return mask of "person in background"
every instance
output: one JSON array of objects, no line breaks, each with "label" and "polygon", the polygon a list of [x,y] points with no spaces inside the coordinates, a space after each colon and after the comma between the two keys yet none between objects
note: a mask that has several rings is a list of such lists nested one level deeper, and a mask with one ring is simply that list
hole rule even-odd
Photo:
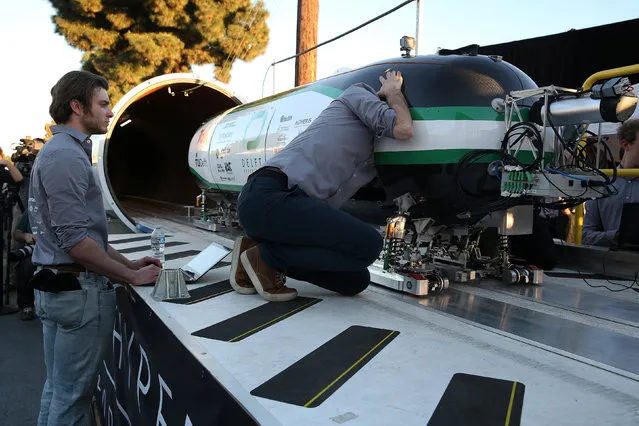
[{"label": "person in background", "polygon": [[[632,203],[639,202],[639,179],[631,178],[617,177],[614,185],[618,193],[611,196],[586,202],[586,212],[582,232],[582,244],[611,247],[615,244],[621,220],[622,211],[624,203]],[[619,167],[625,169],[639,168],[639,119],[632,119],[623,123],[618,129],[617,135],[622,148],[622,158]]]},{"label": "person in background", "polygon": [[[32,166],[39,151],[43,146],[45,142],[42,138],[35,138],[29,141],[28,148],[23,150],[23,152],[18,155],[14,155],[12,159],[13,163],[21,172],[24,177],[24,180],[20,186],[18,192],[20,203],[18,217],[19,217],[28,204],[28,193],[30,182]],[[26,143],[26,139],[22,139],[20,140]]]},{"label": "person in background", "polygon": [[17,184],[23,181],[23,176],[17,168],[13,165],[11,161],[4,158],[0,158],[0,184],[7,183],[12,183]]},{"label": "person in background", "polygon": [[13,232],[13,239],[24,247],[14,251],[10,255],[8,259],[18,261],[15,270],[17,289],[17,303],[20,310],[20,320],[33,320],[35,315],[34,312],[34,290],[31,284],[31,279],[36,269],[33,264],[32,259],[32,253],[35,242],[35,238],[31,231],[29,223],[28,211],[25,210]]},{"label": "person in background", "polygon": [[[8,160],[4,158],[0,158],[0,200],[7,201],[6,197],[10,197],[10,194],[14,193],[16,186],[21,184],[24,179],[20,171]],[[11,249],[8,245],[8,236],[5,232],[5,221],[0,226],[0,238],[2,238],[2,243],[3,247],[7,252]],[[3,220],[6,220],[8,215],[12,215],[13,213],[11,209],[7,209],[2,205]],[[10,285],[14,284],[13,281]]]},{"label": "person in background", "polygon": [[107,79],[85,71],[73,71],[64,75],[51,90],[52,100],[49,111],[57,126],[51,127],[53,136],[41,149],[32,167],[28,201],[29,221],[36,242],[32,257],[37,270],[33,282],[36,314],[42,322],[46,379],[42,393],[38,425],[84,425],[90,421],[90,404],[99,366],[112,335],[117,297],[111,281],[137,285],[152,283],[157,279],[161,266],[158,260],[148,256],[133,263],[108,244],[107,222],[101,191],[92,171],[90,134],[105,134],[112,116]]}]

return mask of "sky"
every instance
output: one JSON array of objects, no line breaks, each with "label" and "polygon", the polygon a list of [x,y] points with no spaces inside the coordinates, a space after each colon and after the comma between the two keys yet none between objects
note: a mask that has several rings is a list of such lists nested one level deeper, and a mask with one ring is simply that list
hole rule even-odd
[{"label": "sky", "polygon": [[[49,0],[0,0],[0,115],[0,146],[9,154],[12,146],[25,136],[40,137],[44,135],[44,125],[51,120],[48,111],[51,87],[66,72],[80,68],[81,52],[69,46],[62,36],[55,34],[51,18],[55,12]],[[437,48],[456,48],[474,43],[488,45],[546,35],[638,18],[639,12],[635,0],[539,0],[532,2],[515,2],[507,0],[421,0],[421,30],[418,38],[420,54],[433,54]],[[244,100],[251,101],[292,88],[294,84],[294,60],[274,66],[275,84],[273,84],[273,68],[269,69],[270,63],[295,54],[297,0],[263,0],[269,13],[270,41],[265,54],[250,62],[235,61],[229,85]],[[399,56],[399,39],[405,35],[415,37],[417,16],[415,2],[372,24],[335,42],[319,48],[317,58],[317,78],[327,77],[344,68],[354,68],[380,60]],[[318,43],[330,39],[400,4],[403,0],[319,0]],[[207,79],[213,79],[212,66],[194,66],[194,72]]]}]

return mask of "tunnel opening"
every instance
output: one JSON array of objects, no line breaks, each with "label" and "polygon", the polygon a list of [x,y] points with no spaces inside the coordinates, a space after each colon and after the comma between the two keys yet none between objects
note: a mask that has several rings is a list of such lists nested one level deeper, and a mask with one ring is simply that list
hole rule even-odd
[{"label": "tunnel opening", "polygon": [[242,103],[235,96],[211,84],[194,79],[190,81],[181,78],[173,81],[168,80],[142,90],[134,96],[117,111],[105,142],[104,157],[104,173],[109,191],[117,209],[134,224],[140,202],[156,202],[174,205],[193,205],[197,195],[201,192],[188,168],[188,152],[191,139],[201,125],[213,116]]}]

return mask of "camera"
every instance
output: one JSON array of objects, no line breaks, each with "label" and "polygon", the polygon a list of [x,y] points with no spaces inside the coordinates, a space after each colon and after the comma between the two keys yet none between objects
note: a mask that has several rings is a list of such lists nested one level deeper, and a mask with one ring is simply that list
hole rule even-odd
[{"label": "camera", "polygon": [[8,260],[11,261],[19,261],[27,257],[32,255],[34,248],[34,244],[29,244],[31,245],[26,245],[22,248],[8,253]]},{"label": "camera", "polygon": [[25,178],[29,176],[37,154],[45,142],[43,139],[39,138],[32,139],[28,138],[20,139],[20,143],[15,146],[11,159],[17,169],[22,173]]},{"label": "camera", "polygon": [[22,154],[14,158],[12,156],[12,160],[15,166],[25,178],[30,177],[32,167],[35,160],[35,155],[31,154],[28,155]]},{"label": "camera", "polygon": [[32,167],[39,149],[38,145],[44,142],[41,138],[37,138],[35,139],[21,139],[19,145],[15,147],[15,152],[12,154],[11,159],[15,166],[20,172],[24,178],[28,178],[30,176]]},{"label": "camera", "polygon": [[[42,138],[31,139],[26,137],[25,139],[20,139],[20,143],[15,147],[15,151],[11,157],[13,163],[16,168],[23,176],[23,181],[14,185],[9,185],[11,192],[6,195],[10,203],[17,202],[22,212],[28,203],[28,192],[30,177],[36,157],[39,151],[43,146],[45,142]],[[13,182],[6,182],[11,184]]]}]

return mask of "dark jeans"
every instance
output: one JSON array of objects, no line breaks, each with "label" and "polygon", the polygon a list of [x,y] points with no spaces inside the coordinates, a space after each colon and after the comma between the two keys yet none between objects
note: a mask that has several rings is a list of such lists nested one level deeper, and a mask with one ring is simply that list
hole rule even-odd
[{"label": "dark jeans", "polygon": [[26,256],[18,262],[15,269],[17,288],[17,303],[19,308],[22,309],[26,307],[34,307],[34,289],[31,280],[32,277],[35,272],[36,268],[33,264],[30,256]]},{"label": "dark jeans", "polygon": [[286,178],[283,174],[281,178],[260,176],[250,178],[238,199],[238,214],[241,224],[249,237],[259,242],[261,257],[268,265],[292,278],[304,281],[344,295],[354,295],[364,290],[371,280],[367,268],[379,256],[383,241],[379,233],[369,225],[340,210],[333,208],[325,203],[311,198],[296,186],[288,190]]}]

